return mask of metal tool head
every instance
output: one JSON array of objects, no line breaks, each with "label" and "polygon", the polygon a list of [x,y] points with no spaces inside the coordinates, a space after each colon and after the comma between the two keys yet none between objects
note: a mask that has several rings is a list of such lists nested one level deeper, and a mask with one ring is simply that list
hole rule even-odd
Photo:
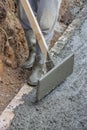
[{"label": "metal tool head", "polygon": [[61,64],[60,62],[60,64],[56,66],[45,75],[39,80],[39,85],[37,87],[36,98],[38,102],[40,100],[44,97],[54,89],[62,82],[68,77],[66,76],[69,76],[73,71],[74,57],[74,56],[72,53],[71,55],[64,59],[64,62],[63,60]]}]

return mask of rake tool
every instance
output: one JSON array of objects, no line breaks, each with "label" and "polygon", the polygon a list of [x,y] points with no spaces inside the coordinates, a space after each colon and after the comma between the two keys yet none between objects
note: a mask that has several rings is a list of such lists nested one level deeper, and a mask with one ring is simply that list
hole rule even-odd
[{"label": "rake tool", "polygon": [[[64,81],[66,77],[70,75],[73,71],[74,55],[72,54],[65,59],[60,64],[55,66],[55,65],[54,63],[54,67],[49,71],[40,79],[36,88],[36,98],[38,102],[40,100],[48,94],[54,89],[62,82]],[[36,19],[36,17],[35,17],[29,2],[28,0],[21,0],[21,3],[24,9],[28,19],[31,25],[33,31],[35,35],[39,45],[43,54],[45,58],[45,61],[49,55],[49,57],[51,60],[53,59],[50,57],[48,47],[42,33],[40,28]]]}]

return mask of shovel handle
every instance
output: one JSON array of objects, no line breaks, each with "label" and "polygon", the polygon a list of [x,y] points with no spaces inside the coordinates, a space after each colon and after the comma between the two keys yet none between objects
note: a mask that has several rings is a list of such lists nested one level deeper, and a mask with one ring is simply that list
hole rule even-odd
[{"label": "shovel handle", "polygon": [[48,47],[45,40],[40,28],[35,16],[32,9],[30,4],[28,0],[20,0],[22,5],[24,9],[26,14],[31,26],[33,31],[35,35],[39,45],[43,54],[44,54],[45,58],[47,57]]}]

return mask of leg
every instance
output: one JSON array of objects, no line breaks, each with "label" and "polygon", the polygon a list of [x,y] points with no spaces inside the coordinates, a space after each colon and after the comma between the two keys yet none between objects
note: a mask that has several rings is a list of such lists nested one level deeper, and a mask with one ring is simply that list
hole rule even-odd
[{"label": "leg", "polygon": [[[32,30],[29,22],[26,15],[24,10],[21,4],[20,0],[17,0],[18,10],[19,17],[20,21],[25,33],[26,39],[28,44],[29,52],[29,56],[27,60],[22,66],[22,68],[27,69],[27,68],[31,68],[33,65],[35,61],[36,51],[36,39],[34,34]],[[31,6],[33,10],[35,15],[36,15],[37,9],[37,5],[36,0],[29,0]]]},{"label": "leg", "polygon": [[[21,4],[20,0],[15,0],[17,1],[18,9],[18,13],[20,21],[22,26],[25,31],[28,30],[26,31],[31,30],[32,30],[28,19],[24,10]],[[37,11],[37,4],[36,0],[28,0],[30,4],[35,15],[36,15]]]},{"label": "leg", "polygon": [[[50,42],[52,38],[56,22],[57,22],[59,9],[60,8],[61,0],[39,0],[38,6],[37,17],[39,24],[41,28],[43,34],[48,45],[49,45]],[[39,79],[40,79],[42,72],[43,61],[41,56],[41,52],[39,51],[38,50],[40,50],[40,48],[37,43],[37,48],[38,48],[37,51],[37,55],[39,58],[39,64],[38,62],[35,68],[32,73],[32,74],[29,78],[28,83],[32,85],[37,85]],[[42,62],[42,66],[41,64]]]},{"label": "leg", "polygon": [[37,17],[39,24],[42,30],[44,36],[48,45],[49,45],[50,42],[53,36],[54,28],[57,21],[60,7],[61,3],[62,0],[40,0],[39,5],[38,3],[38,8]]},{"label": "leg", "polygon": [[[29,22],[26,15],[24,10],[20,2],[20,0],[17,0],[18,7],[19,11],[18,9],[19,14],[19,18],[25,33],[26,38],[28,43],[29,49],[30,54],[27,61],[22,65],[22,68],[26,68],[27,69],[33,67],[31,75],[29,77],[28,82],[30,85],[34,85],[36,86],[40,77],[41,77],[42,71],[42,67],[43,69],[42,64],[43,66],[42,60],[41,56],[42,57],[40,49],[38,45],[37,43],[36,45],[36,39],[32,30]],[[37,0],[29,0],[30,3],[35,15],[36,15],[37,9]],[[37,52],[36,51],[37,49]],[[37,57],[36,55],[37,54]]]}]

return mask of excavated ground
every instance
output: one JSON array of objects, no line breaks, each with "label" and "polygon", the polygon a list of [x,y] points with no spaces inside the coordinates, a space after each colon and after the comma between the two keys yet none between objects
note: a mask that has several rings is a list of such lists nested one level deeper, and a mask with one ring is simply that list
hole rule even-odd
[{"label": "excavated ground", "polygon": [[[10,0],[6,1],[1,0],[0,3],[0,114],[7,105],[18,92],[19,90],[22,86],[24,82],[25,83],[29,73],[28,71],[24,72],[19,66],[25,61],[29,53],[28,50],[26,40],[24,36],[24,34],[23,29],[22,29],[17,17],[17,8],[14,0]],[[62,5],[60,10],[59,23],[56,27],[53,39],[52,38],[51,46],[53,46],[53,45],[63,33],[67,27],[72,21],[80,11],[83,7],[85,0],[63,0]]]}]

